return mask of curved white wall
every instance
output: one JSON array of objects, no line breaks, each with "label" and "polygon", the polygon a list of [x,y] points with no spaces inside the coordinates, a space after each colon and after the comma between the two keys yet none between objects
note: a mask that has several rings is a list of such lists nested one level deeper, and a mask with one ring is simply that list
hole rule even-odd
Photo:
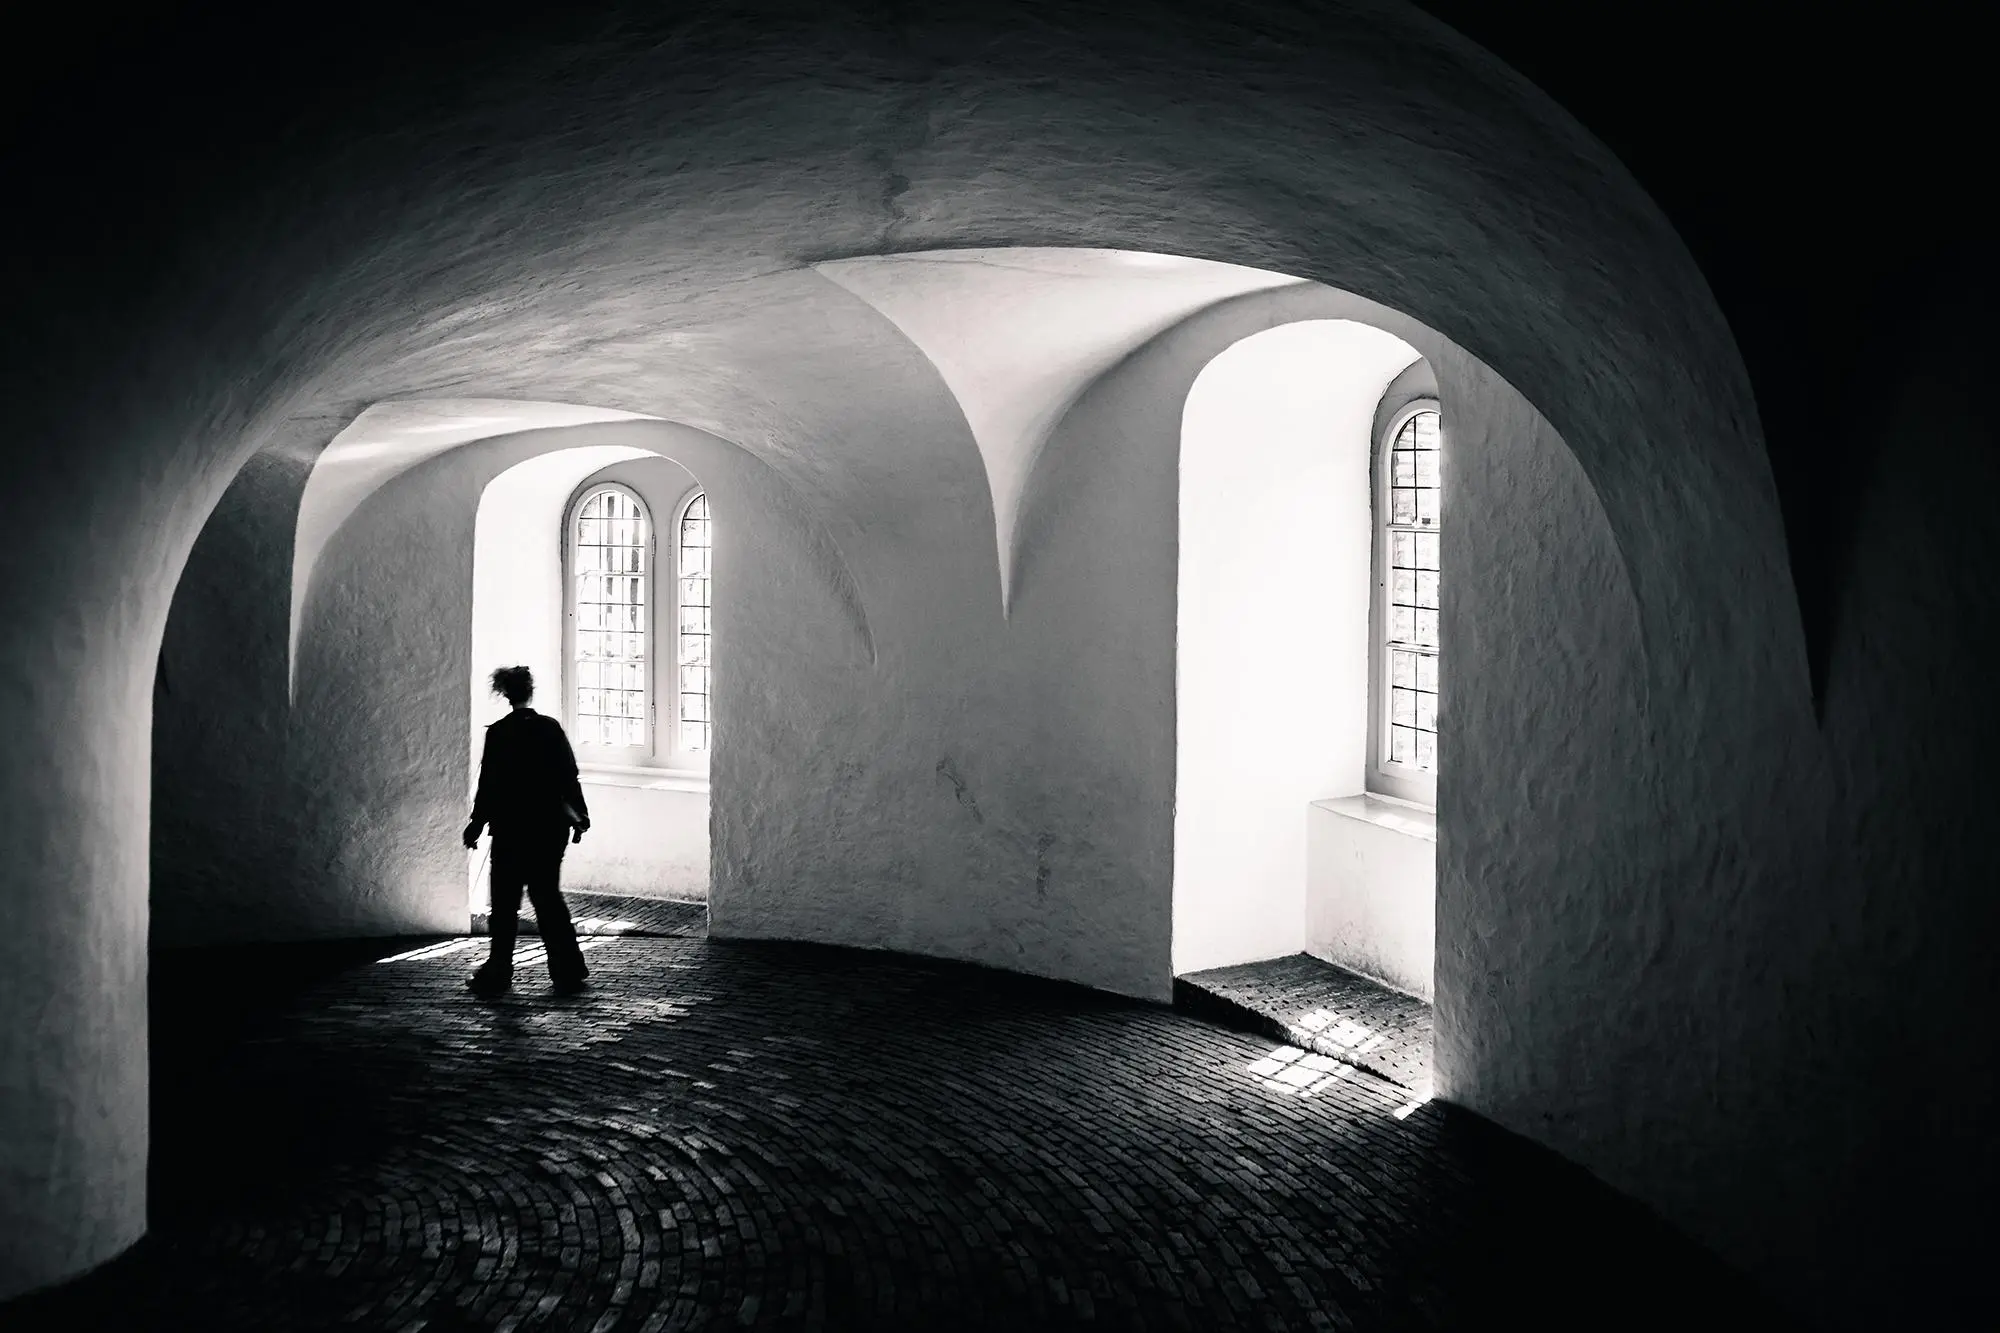
[{"label": "curved white wall", "polygon": [[932,360],[957,401],[982,455],[992,496],[1003,601],[1010,603],[1017,521],[1023,488],[1056,423],[1089,385],[1140,346],[1203,307],[1235,296],[1299,283],[1288,275],[1183,256],[1072,248],[1008,247],[871,256],[818,264],[817,270],[881,311]]},{"label": "curved white wall", "polygon": [[296,654],[298,628],[315,569],[327,543],[362,503],[397,476],[446,450],[507,434],[610,421],[639,419],[643,414],[579,404],[475,398],[430,398],[380,402],[369,405],[327,443],[314,461],[298,505],[292,564],[291,649]]},{"label": "curved white wall", "polygon": [[1311,801],[1361,792],[1367,730],[1371,513],[1369,476],[1371,427],[1382,392],[1419,354],[1394,334],[1352,321],[1310,320],[1282,326],[1244,339],[1208,363],[1186,398],[1180,451],[1172,967],[1177,973],[1301,952],[1307,946],[1307,817]]}]

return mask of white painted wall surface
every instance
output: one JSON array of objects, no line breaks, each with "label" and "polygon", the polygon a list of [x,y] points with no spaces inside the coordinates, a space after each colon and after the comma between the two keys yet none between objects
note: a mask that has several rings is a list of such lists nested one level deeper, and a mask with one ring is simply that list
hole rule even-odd
[{"label": "white painted wall surface", "polygon": [[1369,442],[1376,405],[1390,380],[1418,357],[1414,348],[1388,332],[1351,321],[1315,320],[1273,328],[1234,344],[1202,370],[1186,400],[1179,465],[1178,653],[1172,967],[1177,973],[1296,953],[1305,946],[1307,861],[1302,813],[1311,800],[1361,791],[1366,737],[1370,528]]},{"label": "white painted wall surface", "polygon": [[1433,824],[1429,836],[1344,812],[1348,808],[1370,802],[1366,796],[1313,802],[1305,812],[1307,859],[1305,952],[1371,977],[1429,1001],[1434,995],[1436,848],[1434,822],[1426,815],[1420,822]]},{"label": "white painted wall surface", "polygon": [[369,405],[328,442],[315,461],[299,501],[294,541],[290,649],[295,655],[301,614],[319,559],[329,541],[362,502],[395,477],[450,448],[506,434],[607,421],[639,419],[640,414],[597,406],[535,401],[471,398],[389,400]]},{"label": "white painted wall surface", "polygon": [[1009,248],[938,251],[854,258],[819,264],[817,270],[878,309],[923,350],[950,388],[980,449],[992,495],[1003,599],[1009,599],[1017,523],[1023,488],[1054,426],[1086,387],[1135,349],[1202,307],[1237,295],[1296,284],[1299,280],[1279,273],[1179,256],[1110,250]]},{"label": "white painted wall surface", "polygon": [[585,774],[583,785],[592,820],[591,830],[565,853],[563,884],[566,889],[688,901],[707,901],[710,882],[710,798],[704,781],[690,787],[687,780],[665,775],[627,779]]}]

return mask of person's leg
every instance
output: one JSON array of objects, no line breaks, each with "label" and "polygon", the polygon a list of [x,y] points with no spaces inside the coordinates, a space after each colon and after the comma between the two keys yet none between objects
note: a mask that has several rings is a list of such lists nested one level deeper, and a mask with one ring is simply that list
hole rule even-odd
[{"label": "person's leg", "polygon": [[550,852],[537,856],[527,880],[527,890],[534,908],[543,944],[546,951],[551,979],[559,986],[575,985],[589,974],[574,931],[573,923],[560,891],[560,873],[564,844],[558,841]]},{"label": "person's leg", "polygon": [[526,879],[517,849],[504,844],[496,837],[490,853],[489,906],[489,957],[474,975],[474,983],[498,987],[511,982],[514,949],[518,928],[518,914],[523,885]]}]

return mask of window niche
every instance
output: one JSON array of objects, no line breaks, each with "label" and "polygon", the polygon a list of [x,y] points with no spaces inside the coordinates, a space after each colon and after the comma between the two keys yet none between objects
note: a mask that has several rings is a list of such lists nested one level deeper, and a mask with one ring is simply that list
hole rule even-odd
[{"label": "window niche", "polygon": [[1441,563],[1439,558],[1445,489],[1445,435],[1435,382],[1427,365],[1419,360],[1393,381],[1377,410],[1371,462],[1373,533],[1371,570],[1369,718],[1366,776],[1368,792],[1435,810],[1444,665],[1439,631]]},{"label": "window niche", "polygon": [[591,476],[573,493],[565,512],[562,546],[564,566],[563,718],[585,767],[674,769],[705,773],[711,741],[712,521],[707,494],[684,470],[664,458],[620,463]]}]

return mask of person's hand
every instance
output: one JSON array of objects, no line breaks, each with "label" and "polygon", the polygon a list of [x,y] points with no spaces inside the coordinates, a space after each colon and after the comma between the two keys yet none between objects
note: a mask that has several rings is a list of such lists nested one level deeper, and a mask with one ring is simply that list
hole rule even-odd
[{"label": "person's hand", "polygon": [[476,848],[483,828],[482,822],[476,820],[468,823],[464,831],[463,840],[465,847],[470,850]]},{"label": "person's hand", "polygon": [[572,845],[580,843],[581,838],[591,825],[587,818],[572,825],[571,836]]}]

